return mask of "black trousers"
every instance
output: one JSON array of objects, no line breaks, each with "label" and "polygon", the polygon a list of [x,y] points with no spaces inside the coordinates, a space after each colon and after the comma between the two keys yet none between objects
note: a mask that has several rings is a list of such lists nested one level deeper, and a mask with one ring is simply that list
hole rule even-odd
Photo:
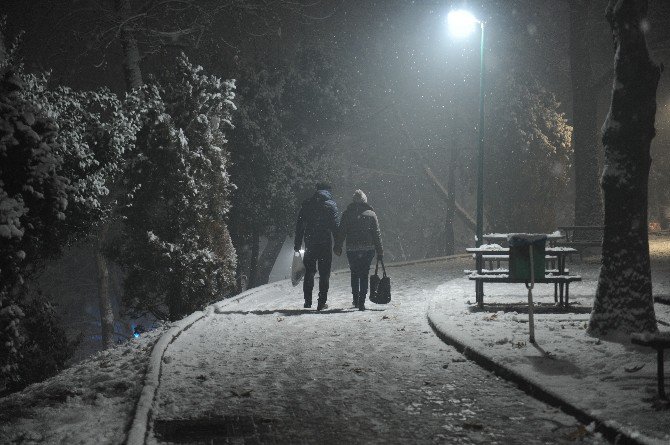
[{"label": "black trousers", "polygon": [[311,303],[312,299],[312,294],[314,286],[314,278],[318,266],[319,278],[319,300],[325,302],[327,298],[327,294],[329,289],[329,279],[331,270],[332,258],[332,243],[325,243],[314,245],[306,246],[303,262],[306,270],[303,284],[303,288],[305,301]]},{"label": "black trousers", "polygon": [[351,272],[351,282],[352,294],[357,298],[362,298],[364,302],[368,289],[368,280],[370,265],[375,254],[375,250],[361,250],[359,251],[347,251],[347,255]]}]

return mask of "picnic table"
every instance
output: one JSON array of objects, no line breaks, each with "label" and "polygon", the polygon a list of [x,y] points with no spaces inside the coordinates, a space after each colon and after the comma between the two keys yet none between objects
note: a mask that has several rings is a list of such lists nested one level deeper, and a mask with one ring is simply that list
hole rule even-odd
[{"label": "picnic table", "polygon": [[[475,281],[476,302],[479,306],[483,306],[483,286],[485,282],[510,283],[521,283],[526,281],[514,280],[509,274],[509,270],[503,269],[485,269],[484,265],[487,260],[493,258],[500,260],[509,260],[510,249],[496,244],[485,244],[476,248],[466,248],[466,252],[473,254],[475,258],[476,270],[472,271],[465,271],[469,273],[468,279]],[[569,306],[569,283],[581,280],[581,276],[569,274],[565,266],[567,256],[577,253],[577,249],[570,247],[545,247],[545,257],[555,258],[557,268],[546,270],[544,276],[535,278],[535,283],[554,283],[554,299],[557,304]]]},{"label": "picnic table", "polygon": [[[482,235],[483,241],[487,244],[497,244],[503,247],[507,247],[508,237],[512,234],[506,233],[490,233]],[[546,241],[548,246],[555,246],[558,241],[563,240],[564,236],[559,230],[546,235],[547,239]],[[493,262],[495,261],[498,269],[500,266],[500,262],[508,260],[508,255],[503,255],[501,256],[487,256],[486,260],[489,262],[489,269],[493,269]],[[545,260],[549,263],[551,270],[556,268],[555,262],[557,257],[553,256],[546,256]]]},{"label": "picnic table", "polygon": [[[506,244],[510,233],[489,233],[482,235],[483,241],[487,244]],[[553,246],[555,242],[559,241],[566,236],[559,231],[554,232],[546,235],[549,246]]]}]

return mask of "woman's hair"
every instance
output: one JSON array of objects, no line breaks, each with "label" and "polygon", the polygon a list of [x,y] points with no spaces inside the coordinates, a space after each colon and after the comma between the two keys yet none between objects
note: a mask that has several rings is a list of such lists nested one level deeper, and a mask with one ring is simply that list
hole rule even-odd
[{"label": "woman's hair", "polygon": [[354,193],[353,198],[352,196],[353,202],[367,203],[367,197],[363,191],[359,189],[357,189]]}]

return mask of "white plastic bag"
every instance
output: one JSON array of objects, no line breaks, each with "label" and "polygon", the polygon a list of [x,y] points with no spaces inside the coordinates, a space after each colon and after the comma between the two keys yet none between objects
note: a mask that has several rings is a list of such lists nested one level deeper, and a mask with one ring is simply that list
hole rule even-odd
[{"label": "white plastic bag", "polygon": [[302,251],[298,252],[294,252],[291,271],[291,281],[293,286],[297,286],[305,275],[305,268],[303,260],[303,256]]}]

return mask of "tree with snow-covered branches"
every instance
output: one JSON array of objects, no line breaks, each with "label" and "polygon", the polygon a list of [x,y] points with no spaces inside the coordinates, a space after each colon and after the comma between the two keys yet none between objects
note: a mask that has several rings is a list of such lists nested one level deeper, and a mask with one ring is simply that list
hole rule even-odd
[{"label": "tree with snow-covered branches", "polygon": [[25,85],[19,75],[8,66],[0,72],[0,309],[0,378],[12,379],[18,372],[21,346],[25,338],[21,323],[25,315],[22,307],[23,285],[36,266],[35,259],[43,259],[55,255],[66,239],[66,231],[63,223],[70,193],[70,182],[59,174],[63,161],[57,154],[56,143],[59,127],[52,121],[36,112],[32,105],[23,101],[20,94]]},{"label": "tree with snow-covered branches", "polygon": [[[239,256],[238,275],[248,275],[250,287],[267,283],[270,273],[286,237],[292,232],[302,192],[313,189],[315,181],[337,176],[336,154],[329,144],[329,138],[336,135],[347,109],[347,90],[340,73],[333,63],[332,55],[319,46],[305,45],[270,65],[261,54],[257,60],[241,62],[236,68],[239,72],[238,91],[239,110],[236,115],[236,129],[231,133],[233,165],[230,172],[237,187],[233,194],[233,208],[231,214],[231,230]],[[268,240],[262,252],[260,246],[262,236]]]},{"label": "tree with snow-covered branches", "polygon": [[[47,300],[49,296],[37,295],[30,291],[27,281],[42,269],[45,261],[60,255],[64,245],[77,237],[86,236],[106,212],[104,201],[109,180],[118,173],[124,150],[130,145],[137,129],[137,121],[122,102],[110,91],[77,92],[65,87],[49,88],[47,75],[26,74],[17,59],[18,44],[14,44],[9,51],[0,50],[0,101],[0,155],[2,159],[0,171],[0,321],[1,376],[9,387],[16,388],[57,371],[67,358],[68,343]],[[29,369],[36,361],[55,365],[39,367],[39,372]],[[51,335],[41,335],[39,330],[48,328]]]},{"label": "tree with snow-covered branches", "polygon": [[[63,174],[72,180],[72,191],[71,204],[65,222],[69,230],[79,238],[93,239],[107,231],[114,216],[115,197],[119,189],[118,179],[125,166],[125,159],[133,148],[142,114],[138,92],[127,94],[125,99],[119,99],[115,94],[104,88],[93,91],[78,91],[61,86],[53,89],[44,88],[39,94],[44,98],[44,110],[59,123],[59,138],[63,161]],[[115,343],[114,316],[108,292],[99,292],[102,348],[112,347]],[[99,275],[107,274],[106,261],[101,248],[95,251]],[[105,238],[97,240],[99,245],[104,245]]]},{"label": "tree with snow-covered branches", "polygon": [[645,39],[644,20],[648,5],[647,0],[610,0],[606,14],[613,33],[615,48],[615,74],[610,109],[603,127],[603,144],[605,148],[605,161],[601,184],[603,191],[605,213],[601,268],[588,330],[592,335],[601,336],[618,332],[628,333],[640,331],[652,332],[657,330],[652,291],[651,272],[648,241],[648,183],[651,164],[650,145],[655,134],[656,94],[661,68],[651,60]]},{"label": "tree with snow-covered branches", "polygon": [[552,231],[556,224],[555,218],[556,202],[567,186],[572,129],[563,113],[559,111],[559,104],[554,95],[543,87],[535,80],[519,75],[514,75],[505,80],[498,88],[506,94],[495,95],[489,118],[490,126],[487,133],[486,144],[488,151],[486,155],[485,199],[488,224],[493,231],[543,232]]},{"label": "tree with snow-covered branches", "polygon": [[149,311],[161,319],[175,320],[224,296],[233,285],[236,257],[228,231],[226,219],[230,208],[230,192],[233,187],[228,172],[229,156],[225,132],[232,128],[231,113],[234,109],[234,82],[206,75],[202,67],[192,65],[183,54],[177,60],[173,69],[159,80],[149,82],[145,105],[147,113],[125,176],[126,195],[120,199],[123,224],[114,255],[127,272],[124,284],[124,302],[130,308],[140,311]]}]

